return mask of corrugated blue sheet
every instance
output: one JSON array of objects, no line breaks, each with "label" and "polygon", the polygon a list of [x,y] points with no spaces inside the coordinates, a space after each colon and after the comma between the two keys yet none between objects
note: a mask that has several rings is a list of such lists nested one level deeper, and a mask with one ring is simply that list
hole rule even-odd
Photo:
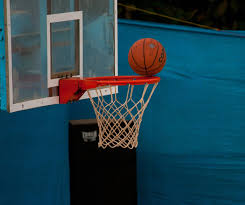
[{"label": "corrugated blue sheet", "polygon": [[[147,37],[155,38],[163,44],[167,53],[167,63],[164,70],[160,74],[162,80],[153,97],[148,108],[145,113],[139,139],[138,160],[138,183],[139,205],[231,205],[245,205],[245,199],[245,38],[219,32],[183,26],[167,25],[120,20],[119,25],[119,74],[132,74],[128,65],[127,56],[129,48],[136,40]],[[232,32],[236,35],[241,35],[245,36],[245,32]]]}]

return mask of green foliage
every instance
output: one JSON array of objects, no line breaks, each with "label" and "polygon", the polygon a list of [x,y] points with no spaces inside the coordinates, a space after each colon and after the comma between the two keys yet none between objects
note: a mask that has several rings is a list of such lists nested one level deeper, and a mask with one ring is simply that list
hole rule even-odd
[{"label": "green foliage", "polygon": [[[202,0],[198,1],[168,0],[118,0],[119,3],[121,3],[161,14],[196,23],[213,27],[221,29],[236,30],[245,30],[245,1],[239,0]],[[150,21],[166,23],[180,24],[184,25],[182,23],[164,18],[143,13],[144,12],[137,11],[119,6],[119,17],[122,18]]]}]

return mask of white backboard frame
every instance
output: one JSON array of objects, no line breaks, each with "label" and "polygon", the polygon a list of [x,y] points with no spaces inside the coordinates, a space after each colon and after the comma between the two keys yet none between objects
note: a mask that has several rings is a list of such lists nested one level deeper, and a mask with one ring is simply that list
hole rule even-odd
[{"label": "white backboard frame", "polygon": [[47,80],[48,88],[55,87],[59,86],[59,82],[60,78],[51,79],[52,66],[52,62],[51,57],[52,59],[51,44],[51,34],[52,36],[51,28],[51,24],[54,23],[72,21],[78,20],[79,22],[79,75],[72,77],[83,77],[83,12],[81,11],[78,11],[74,12],[70,12],[58,14],[47,15]]}]

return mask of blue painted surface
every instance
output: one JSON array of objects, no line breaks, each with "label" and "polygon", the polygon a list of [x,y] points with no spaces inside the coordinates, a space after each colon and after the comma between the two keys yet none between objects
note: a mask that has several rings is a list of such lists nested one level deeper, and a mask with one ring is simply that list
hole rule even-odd
[{"label": "blue painted surface", "polygon": [[6,66],[5,47],[5,43],[4,38],[5,40],[4,27],[4,13],[3,0],[0,0],[0,30],[1,28],[0,35],[0,110],[6,111],[7,107],[7,97],[6,92],[7,94],[6,87],[6,76],[5,69],[4,69]]},{"label": "blue painted surface", "polygon": [[[145,113],[139,138],[138,159],[138,195],[140,205],[215,205],[240,205],[245,204],[245,137],[245,60],[244,56],[245,50],[245,38],[223,34],[219,32],[181,26],[167,25],[162,25],[151,23],[132,22],[119,20],[119,74],[128,74],[129,68],[127,60],[129,48],[136,40],[147,37],[154,38],[160,41],[166,49],[167,55],[167,62],[165,68],[159,75],[162,79]],[[241,31],[233,34],[245,35],[245,32]]]},{"label": "blue painted surface", "polygon": [[60,204],[65,205],[69,204],[68,151],[67,142],[68,144],[68,109],[67,105],[60,105],[58,106],[52,106],[10,114],[6,112],[0,112],[0,128],[1,132],[0,139],[0,168],[1,172],[0,179],[0,205],[29,205],[34,204],[38,205],[49,204]]},{"label": "blue painted surface", "polygon": [[0,139],[0,205],[44,205],[69,205],[69,179],[68,156],[68,124],[70,120],[85,118],[94,118],[94,113],[89,101],[85,100],[77,103],[66,105],[59,105],[51,106],[20,112],[10,114],[6,112],[0,112],[0,131],[1,129]]}]

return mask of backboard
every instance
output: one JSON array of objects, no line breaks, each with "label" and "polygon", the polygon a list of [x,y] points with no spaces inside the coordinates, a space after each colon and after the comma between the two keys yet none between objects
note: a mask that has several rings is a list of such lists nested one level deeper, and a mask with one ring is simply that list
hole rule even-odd
[{"label": "backboard", "polygon": [[[73,77],[83,77],[116,76],[118,72],[117,59],[117,4],[116,0],[5,0],[4,4],[6,67],[6,88],[7,92],[6,97],[7,102],[6,107],[9,112],[13,112],[37,107],[50,105],[59,103],[59,96],[58,87],[60,78]],[[108,91],[106,88],[102,91],[106,94]],[[88,98],[86,94],[81,98]]]}]

